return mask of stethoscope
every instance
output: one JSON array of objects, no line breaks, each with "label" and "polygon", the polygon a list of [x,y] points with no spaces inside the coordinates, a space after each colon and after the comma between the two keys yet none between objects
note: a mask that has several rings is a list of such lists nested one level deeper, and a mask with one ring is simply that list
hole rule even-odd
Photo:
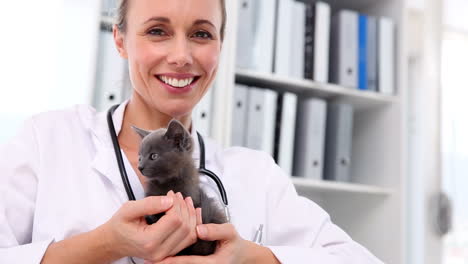
[{"label": "stethoscope", "polygon": [[[122,180],[124,186],[129,200],[136,200],[135,196],[131,187],[127,173],[125,167],[122,155],[121,150],[115,130],[112,116],[115,111],[119,106],[119,104],[113,106],[108,110],[107,117],[107,121],[110,134],[112,140],[116,158],[121,176]],[[224,208],[227,219],[230,221],[230,216],[228,206],[228,201],[226,191],[219,177],[213,172],[205,168],[205,145],[202,137],[197,131],[198,142],[199,140],[200,156],[199,168],[198,170],[200,174],[207,176],[213,180],[216,184],[218,188],[222,200],[224,204]],[[155,222],[150,217],[146,217],[147,224],[152,224]]]}]

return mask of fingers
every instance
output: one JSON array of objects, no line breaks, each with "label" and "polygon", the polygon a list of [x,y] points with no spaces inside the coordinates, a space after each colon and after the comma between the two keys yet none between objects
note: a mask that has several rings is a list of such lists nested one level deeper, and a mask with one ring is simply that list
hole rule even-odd
[{"label": "fingers", "polygon": [[123,218],[127,220],[131,220],[142,217],[146,215],[151,215],[161,213],[167,211],[173,204],[174,200],[172,197],[162,196],[152,196],[140,200],[134,201],[128,201],[123,205],[121,210]]},{"label": "fingers", "polygon": [[189,221],[189,215],[190,217],[189,210],[187,204],[182,195],[179,191],[177,194],[177,196],[179,201],[180,207],[180,214],[183,222],[186,223]]},{"label": "fingers", "polygon": [[199,225],[203,224],[202,217],[202,210],[201,208],[197,208],[196,210],[197,224],[198,225]]},{"label": "fingers", "polygon": [[168,252],[163,255],[173,256],[183,249],[196,242],[197,238],[196,229],[195,229],[197,222],[196,211],[194,207],[192,199],[188,197],[184,200],[180,193],[175,194],[169,191],[168,196],[173,197],[174,200],[172,208],[166,212],[166,215],[161,218],[158,222],[149,227],[152,236],[157,237],[161,242],[158,250],[161,252]]},{"label": "fingers", "polygon": [[[165,259],[161,262],[156,263],[159,264],[179,264],[177,263],[184,264],[207,264],[216,263],[212,257],[213,256],[178,256],[176,257],[170,257]],[[147,263],[150,264],[152,263]]]},{"label": "fingers", "polygon": [[[186,201],[189,213],[190,225],[192,227],[196,227],[197,223],[197,218],[196,211],[194,207],[193,201],[191,197],[188,197],[184,200]],[[196,240],[196,237],[195,238]]]},{"label": "fingers", "polygon": [[169,197],[172,197],[174,202],[173,203],[173,207],[165,214],[173,214],[180,215],[180,203],[179,198],[172,190],[167,193],[168,198]]},{"label": "fingers", "polygon": [[206,224],[204,225],[198,225],[197,228],[197,233],[199,238],[203,240],[209,241],[224,240],[229,240],[234,238],[237,237],[237,232],[232,224]]},{"label": "fingers", "polygon": [[148,227],[148,228],[152,234],[152,236],[156,237],[160,240],[160,244],[163,244],[166,239],[173,233],[175,229],[179,228],[182,224],[180,213],[180,203],[179,199],[175,193],[172,190],[167,193],[167,197],[173,198],[173,204],[170,210],[166,211],[166,215],[161,218],[154,224]]},{"label": "fingers", "polygon": [[178,192],[178,196],[181,200],[181,211],[182,223],[181,227],[169,237],[165,243],[165,246],[169,246],[171,254],[169,255],[175,255],[183,249],[196,242],[197,238],[196,229],[195,231],[196,223],[196,215],[195,210],[192,199],[188,197],[184,200],[182,200],[182,195]]}]

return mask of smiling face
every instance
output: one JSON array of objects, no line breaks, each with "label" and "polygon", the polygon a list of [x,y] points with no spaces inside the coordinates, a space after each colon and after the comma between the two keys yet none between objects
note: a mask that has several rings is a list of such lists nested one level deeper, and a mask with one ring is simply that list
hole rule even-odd
[{"label": "smiling face", "polygon": [[178,118],[190,115],[193,108],[201,99],[212,83],[216,75],[221,48],[221,41],[220,30],[222,23],[221,1],[215,0],[134,0],[129,2],[125,32],[120,31],[114,26],[114,36],[120,55],[128,60],[130,76],[134,90],[132,98],[147,107],[169,117],[174,117]]}]

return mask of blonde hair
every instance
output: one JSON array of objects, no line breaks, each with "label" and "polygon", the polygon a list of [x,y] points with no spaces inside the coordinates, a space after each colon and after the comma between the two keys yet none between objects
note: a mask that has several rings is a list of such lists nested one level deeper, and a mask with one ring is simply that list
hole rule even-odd
[{"label": "blonde hair", "polygon": [[[119,30],[124,33],[126,32],[127,23],[126,18],[128,12],[129,4],[129,0],[120,0],[119,3],[117,10],[116,20],[116,24]],[[220,31],[221,41],[225,40],[224,39],[225,31],[227,16],[225,2],[225,0],[220,0],[222,16],[222,22]]]}]

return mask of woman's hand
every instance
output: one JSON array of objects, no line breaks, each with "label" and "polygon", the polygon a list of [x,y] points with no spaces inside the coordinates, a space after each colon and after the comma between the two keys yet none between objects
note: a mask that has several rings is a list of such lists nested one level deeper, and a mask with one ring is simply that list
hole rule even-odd
[{"label": "woman's hand", "polygon": [[206,225],[197,225],[197,234],[200,239],[208,241],[218,241],[218,245],[216,251],[213,255],[205,256],[184,256],[170,257],[157,264],[216,264],[253,263],[280,263],[269,249],[261,246],[249,241],[242,239],[237,232],[232,224],[206,224]]},{"label": "woman's hand", "polygon": [[[185,201],[180,193],[175,194],[171,191],[167,196],[151,197],[136,201],[130,201],[124,204],[110,220],[104,225],[107,232],[111,249],[119,258],[130,256],[141,258],[155,262],[163,259],[169,256],[173,256],[183,249],[196,242],[197,236],[195,229],[197,220],[192,198],[186,198]],[[152,225],[147,225],[144,216],[167,212],[159,221]]]}]

